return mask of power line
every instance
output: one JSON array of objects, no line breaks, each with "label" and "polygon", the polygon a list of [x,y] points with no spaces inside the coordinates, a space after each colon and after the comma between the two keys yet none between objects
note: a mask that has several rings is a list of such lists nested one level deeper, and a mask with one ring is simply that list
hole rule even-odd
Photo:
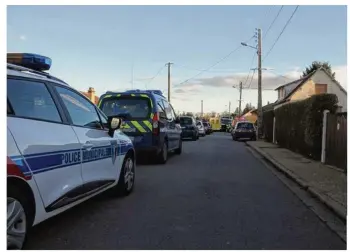
[{"label": "power line", "polygon": [[299,4],[295,9],[292,14],[288,20],[280,33],[275,41],[272,46],[267,53],[264,58],[263,61],[268,57],[270,53],[273,49],[276,44],[281,36],[285,30],[286,28],[289,24],[291,20],[295,14],[299,7]]},{"label": "power line", "polygon": [[256,53],[255,51],[250,65],[248,74],[244,83],[244,85],[245,87],[247,83],[251,72],[252,70],[252,66],[253,66],[256,55]]},{"label": "power line", "polygon": [[236,71],[238,70],[234,70],[232,69],[233,70],[228,69],[224,70],[208,70],[202,69],[191,67],[190,67],[183,65],[175,65],[175,64],[173,65],[181,68],[184,68],[189,70],[196,71],[208,72],[213,73],[231,73],[235,71]]},{"label": "power line", "polygon": [[149,83],[148,81],[145,85],[145,86],[147,90],[147,86],[159,75],[164,68],[166,66],[162,66],[156,74],[156,75],[152,77],[149,81]]},{"label": "power line", "polygon": [[248,87],[249,90],[250,88],[252,83],[255,73],[256,70],[254,68],[253,73],[251,77],[250,83]]},{"label": "power line", "polygon": [[267,35],[271,28],[272,27],[279,16],[281,12],[284,7],[283,5],[282,5],[277,14],[271,23],[264,35],[263,38],[264,39]]},{"label": "power line", "polygon": [[[219,60],[207,68],[204,69],[197,74],[193,76],[178,84],[179,85],[183,84],[184,83],[188,82],[188,81],[193,79],[200,75],[205,71],[207,71],[215,66],[226,59],[241,48],[242,47],[241,43],[240,45],[225,56],[223,57]],[[253,36],[244,43],[248,43],[252,38],[254,38],[255,35]]]}]

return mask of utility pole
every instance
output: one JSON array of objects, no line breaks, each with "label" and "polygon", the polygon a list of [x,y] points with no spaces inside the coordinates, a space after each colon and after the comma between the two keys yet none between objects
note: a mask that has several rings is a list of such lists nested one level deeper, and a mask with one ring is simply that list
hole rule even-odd
[{"label": "utility pole", "polygon": [[203,119],[203,100],[201,100],[201,116]]},{"label": "utility pole", "polygon": [[231,101],[229,101],[229,113],[231,116]]},{"label": "utility pole", "polygon": [[239,95],[240,93],[239,98],[239,111],[238,115],[240,118],[241,114],[241,108],[242,94],[242,80],[239,85]]},{"label": "utility pole", "polygon": [[166,64],[168,68],[168,102],[170,102],[170,97],[171,89],[170,91],[171,87],[171,72],[170,74],[171,65],[174,63],[169,62]]},{"label": "utility pole", "polygon": [[258,116],[257,120],[258,124],[258,138],[261,138],[262,136],[262,119],[263,115],[262,108],[262,58],[261,60],[262,52],[262,47],[261,34],[261,30],[259,27],[258,32],[258,52],[257,50],[258,56]]}]

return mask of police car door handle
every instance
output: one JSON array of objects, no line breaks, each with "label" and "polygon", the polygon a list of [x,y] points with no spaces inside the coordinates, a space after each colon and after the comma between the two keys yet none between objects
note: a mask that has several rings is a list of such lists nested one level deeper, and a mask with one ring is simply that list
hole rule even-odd
[{"label": "police car door handle", "polygon": [[93,145],[94,144],[88,142],[83,145],[83,149],[87,149],[88,150],[92,149]]}]

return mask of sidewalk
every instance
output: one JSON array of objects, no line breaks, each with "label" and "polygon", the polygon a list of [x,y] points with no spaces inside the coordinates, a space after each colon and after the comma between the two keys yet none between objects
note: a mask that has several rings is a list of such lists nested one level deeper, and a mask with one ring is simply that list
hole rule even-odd
[{"label": "sidewalk", "polygon": [[291,178],[337,213],[342,218],[346,221],[347,205],[347,178],[346,174],[339,170],[335,169],[316,161],[308,159],[299,154],[293,152],[287,149],[281,148],[274,144],[262,141],[250,141],[245,143],[272,163],[277,168],[284,172],[287,176]]}]

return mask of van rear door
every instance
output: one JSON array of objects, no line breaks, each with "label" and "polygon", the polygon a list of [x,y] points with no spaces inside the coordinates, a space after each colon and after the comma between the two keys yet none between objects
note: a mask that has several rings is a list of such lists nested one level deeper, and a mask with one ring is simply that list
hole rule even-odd
[{"label": "van rear door", "polygon": [[104,97],[99,105],[100,109],[108,116],[117,115],[117,114],[126,113],[131,116],[127,120],[123,120],[121,130],[133,140],[135,146],[141,147],[148,145],[152,143],[152,119],[151,121],[153,115],[152,110],[152,103],[151,99],[148,95],[144,94],[118,94]]}]

